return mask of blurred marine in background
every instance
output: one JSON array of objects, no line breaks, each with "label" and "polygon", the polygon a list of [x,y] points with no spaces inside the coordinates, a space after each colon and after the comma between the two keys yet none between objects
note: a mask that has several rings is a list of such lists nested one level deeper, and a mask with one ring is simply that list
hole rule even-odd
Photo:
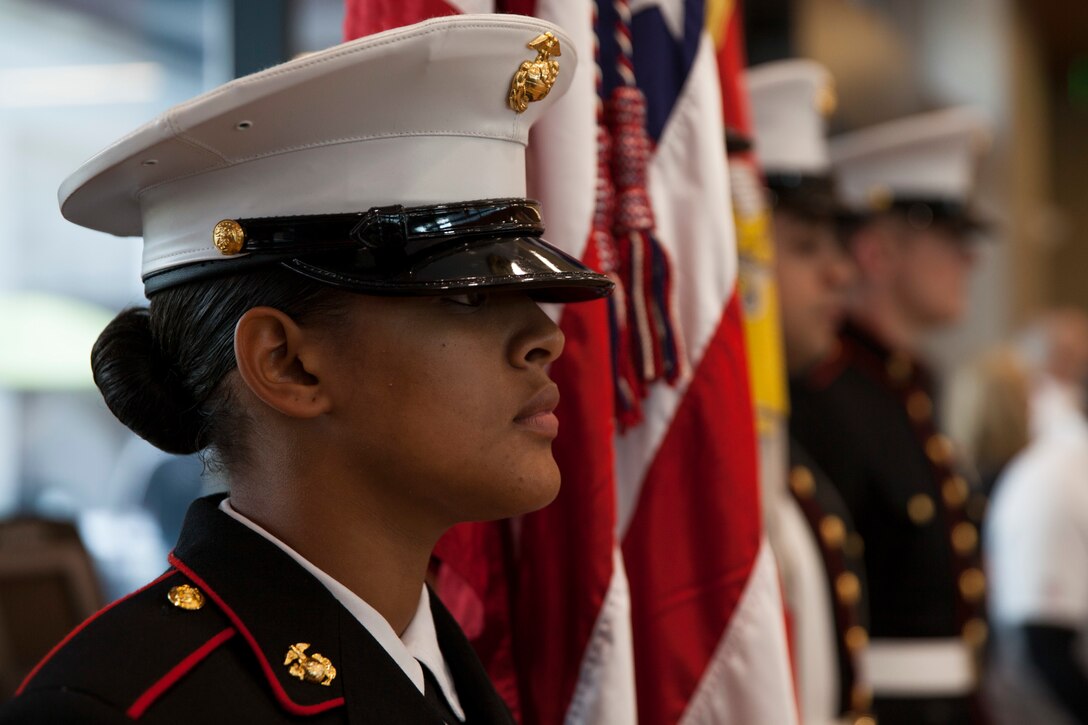
[{"label": "blurred marine in background", "polygon": [[[825,117],[834,109],[833,79],[823,66],[807,59],[768,63],[748,70],[746,80],[753,112],[756,150],[762,166],[773,213],[776,277],[788,375],[798,377],[834,352],[852,267],[835,234],[839,207],[835,197],[825,136]],[[866,723],[870,697],[869,689],[859,678],[858,656],[865,642],[864,576],[858,535],[841,496],[798,441],[789,440],[789,489],[775,506],[774,544],[781,568],[789,613],[802,722],[807,724]]]},{"label": "blurred marine in background", "polygon": [[871,628],[863,665],[874,692],[874,711],[881,725],[929,725],[984,722],[978,701],[977,650],[988,634],[982,610],[986,582],[977,555],[978,530],[968,514],[970,494],[967,482],[954,469],[951,442],[937,430],[933,408],[934,380],[917,357],[923,335],[962,316],[967,282],[974,261],[973,232],[977,225],[969,206],[977,158],[988,140],[983,122],[967,109],[952,109],[888,123],[833,140],[830,148],[840,195],[854,216],[844,234],[859,275],[835,355],[792,385],[791,433],[837,486],[864,542]]}]

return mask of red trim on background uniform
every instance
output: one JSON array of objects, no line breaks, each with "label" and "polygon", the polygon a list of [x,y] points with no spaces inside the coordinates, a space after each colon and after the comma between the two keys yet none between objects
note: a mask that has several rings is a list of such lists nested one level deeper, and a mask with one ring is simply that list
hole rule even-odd
[{"label": "red trim on background uniform", "polygon": [[169,570],[152,581],[127,595],[109,604],[88,618],[74,629],[47,653],[43,659],[36,665],[24,679],[16,691],[15,696],[20,695],[45,664],[61,649],[83,630],[94,621],[116,606],[142,592],[156,585],[172,575],[179,573],[175,570]]},{"label": "red trim on background uniform", "polygon": [[169,561],[197,585],[205,595],[212,599],[230,620],[248,643],[255,654],[277,699],[282,707],[293,714],[308,716],[317,714],[344,705],[345,701],[343,696],[312,705],[300,705],[291,700],[252,634],[239,617],[211,587],[190,568],[182,562],[171,552],[168,557]]},{"label": "red trim on background uniform", "polygon": [[228,627],[213,637],[184,658],[135,700],[125,713],[130,719],[139,719],[153,703],[186,674],[207,657],[221,645],[233,637],[236,633],[236,629]]}]

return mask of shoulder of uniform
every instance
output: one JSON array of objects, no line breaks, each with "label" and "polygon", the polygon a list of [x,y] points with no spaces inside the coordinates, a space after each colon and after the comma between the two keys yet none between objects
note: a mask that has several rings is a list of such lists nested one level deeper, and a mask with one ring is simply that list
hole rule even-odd
[{"label": "shoulder of uniform", "polygon": [[21,685],[14,703],[51,700],[42,693],[75,693],[81,695],[80,706],[115,710],[134,720],[176,682],[234,636],[235,630],[224,614],[178,571],[172,569],[146,586],[104,608],[75,629],[40,662]]},{"label": "shoulder of uniform", "polygon": [[0,725],[24,725],[28,723],[48,723],[52,725],[85,725],[89,723],[104,725],[131,723],[131,719],[122,711],[91,695],[67,690],[34,690],[23,694],[0,707]]}]

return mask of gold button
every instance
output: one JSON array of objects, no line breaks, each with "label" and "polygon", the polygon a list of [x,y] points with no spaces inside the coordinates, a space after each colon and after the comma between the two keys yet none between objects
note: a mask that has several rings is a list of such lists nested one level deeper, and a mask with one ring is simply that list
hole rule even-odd
[{"label": "gold button", "polygon": [[985,621],[980,618],[972,618],[965,623],[962,632],[962,636],[965,642],[970,646],[976,648],[981,647],[986,641],[988,637],[988,627]]},{"label": "gold button", "polygon": [[933,519],[935,512],[935,506],[932,498],[926,494],[916,494],[908,500],[907,509],[908,515],[912,522],[919,526],[925,525]]},{"label": "gold button", "polygon": [[942,487],[942,496],[946,505],[951,508],[956,509],[960,507],[967,501],[969,494],[969,487],[965,479],[960,476],[951,476],[944,480]]},{"label": "gold button", "polygon": [[855,684],[851,690],[851,709],[856,712],[863,712],[867,711],[871,708],[872,704],[873,695],[871,687],[863,684]]},{"label": "gold button", "polygon": [[841,518],[833,515],[828,515],[821,520],[819,526],[820,535],[826,548],[837,549],[843,545],[846,536],[845,526]]},{"label": "gold button", "polygon": [[946,464],[951,461],[952,453],[952,443],[947,437],[941,434],[933,434],[926,442],[925,446],[926,454],[933,463],[940,465]]},{"label": "gold button", "polygon": [[848,606],[856,604],[860,598],[860,583],[856,575],[851,572],[843,572],[835,579],[835,587],[837,596],[840,602]]},{"label": "gold button", "polygon": [[976,602],[981,599],[985,591],[986,581],[983,573],[979,568],[972,567],[962,572],[958,580],[960,592],[964,599],[969,602]]},{"label": "gold button", "polygon": [[849,628],[844,635],[844,642],[849,652],[856,654],[866,647],[867,647],[869,639],[867,631],[861,625],[856,625]]},{"label": "gold button", "polygon": [[195,587],[187,584],[182,584],[171,588],[168,592],[167,597],[170,602],[176,607],[186,610],[193,611],[201,609],[204,605],[205,599],[201,591]]},{"label": "gold button", "polygon": [[853,558],[859,558],[863,557],[865,549],[864,540],[860,534],[856,532],[850,532],[847,536],[843,549],[846,555]]},{"label": "gold button", "polygon": [[971,522],[959,522],[953,529],[951,535],[951,539],[954,550],[959,554],[965,556],[972,553],[976,550],[978,541],[978,530]]},{"label": "gold button", "polygon": [[908,380],[912,374],[913,366],[909,357],[901,353],[893,353],[888,359],[886,363],[886,370],[888,375],[894,382],[902,384]]},{"label": "gold button", "polygon": [[218,222],[213,229],[212,235],[213,245],[224,255],[233,255],[242,251],[245,239],[244,230],[236,220],[226,219]]},{"label": "gold button", "polygon": [[922,423],[928,421],[932,413],[932,402],[929,396],[924,392],[920,390],[916,390],[909,395],[907,399],[907,409],[909,417],[916,423]]},{"label": "gold button", "polygon": [[815,483],[814,478],[810,470],[803,466],[796,466],[791,471],[789,477],[789,484],[794,493],[800,498],[805,499],[811,498],[815,490]]}]

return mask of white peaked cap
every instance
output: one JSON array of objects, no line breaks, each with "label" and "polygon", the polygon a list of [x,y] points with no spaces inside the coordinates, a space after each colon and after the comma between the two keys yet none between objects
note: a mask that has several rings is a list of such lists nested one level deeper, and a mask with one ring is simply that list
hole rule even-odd
[{"label": "white peaked cap", "polygon": [[[212,241],[212,228],[223,219],[350,213],[386,205],[426,205],[525,195],[525,149],[530,126],[569,86],[576,64],[574,45],[555,25],[534,18],[494,14],[443,17],[348,42],[236,80],[171,109],[93,157],[61,184],[59,199],[63,216],[80,225],[121,236],[145,236],[143,276],[184,265],[222,258]],[[513,78],[521,63],[537,57],[527,44],[546,31],[560,39],[560,69],[549,94],[520,113],[507,104]]]},{"label": "white peaked cap", "polygon": [[755,149],[763,170],[769,174],[781,173],[826,176],[830,168],[826,137],[826,116],[834,109],[834,80],[828,70],[817,62],[805,59],[794,59],[767,63],[748,69],[744,75],[753,115]]},{"label": "white peaked cap", "polygon": [[967,205],[973,195],[979,158],[988,149],[990,141],[989,125],[977,111],[963,106],[905,118],[836,137],[831,142],[831,155],[839,191],[845,205],[857,211],[878,210],[895,200],[921,200]]}]

